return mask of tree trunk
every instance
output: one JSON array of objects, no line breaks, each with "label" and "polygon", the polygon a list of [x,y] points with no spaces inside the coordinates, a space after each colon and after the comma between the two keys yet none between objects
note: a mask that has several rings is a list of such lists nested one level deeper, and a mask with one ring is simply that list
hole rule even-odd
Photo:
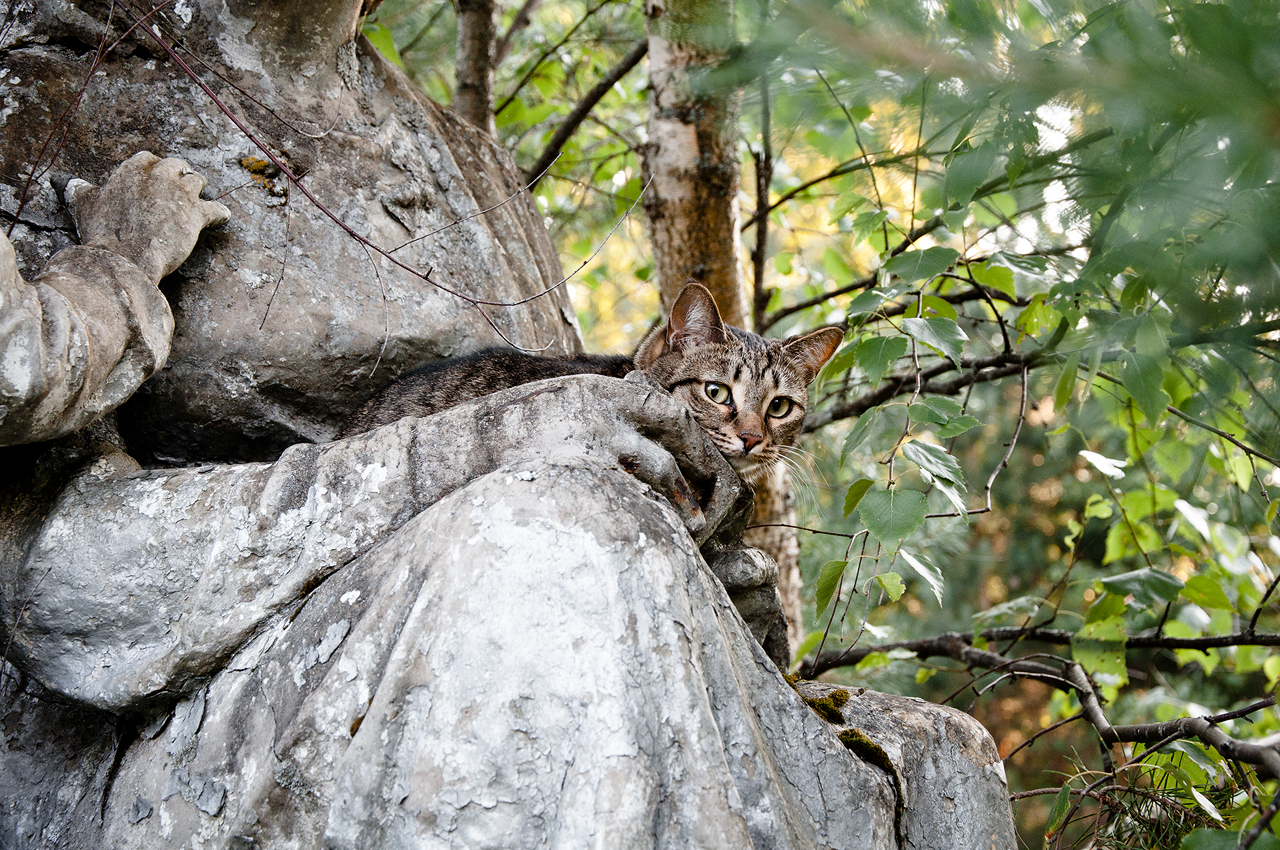
[{"label": "tree trunk", "polygon": [[802,579],[799,567],[799,543],[795,529],[796,519],[790,476],[785,466],[777,466],[768,480],[756,486],[754,496],[755,508],[752,527],[744,533],[743,541],[746,545],[766,551],[778,564],[778,586],[783,611],[787,618],[788,657],[803,637],[803,624],[801,595]]},{"label": "tree trunk", "polygon": [[668,311],[680,289],[692,279],[705,285],[712,293],[726,323],[745,328],[748,318],[739,254],[737,191],[740,183],[737,150],[739,95],[703,94],[695,91],[690,71],[716,65],[724,58],[731,39],[732,0],[647,0],[646,9],[652,96],[644,167],[649,184],[644,203],[651,226],[663,308]]},{"label": "tree trunk", "polygon": [[495,37],[495,5],[493,0],[457,0],[456,87],[453,109],[463,119],[480,128],[493,133],[492,97]]},{"label": "tree trunk", "polygon": [[[732,34],[733,0],[648,0],[646,7],[652,99],[644,166],[649,186],[643,201],[650,223],[663,309],[668,310],[685,284],[693,279],[711,290],[725,322],[745,329],[751,323],[740,260],[738,197],[740,170],[737,148],[740,95],[696,92],[691,71],[716,65],[725,57]],[[794,530],[776,526],[749,530],[744,542],[768,552],[779,564],[779,588],[788,620],[788,639],[794,647],[801,633],[798,545]],[[788,473],[780,468],[767,484],[757,488],[754,524],[795,524]]]}]

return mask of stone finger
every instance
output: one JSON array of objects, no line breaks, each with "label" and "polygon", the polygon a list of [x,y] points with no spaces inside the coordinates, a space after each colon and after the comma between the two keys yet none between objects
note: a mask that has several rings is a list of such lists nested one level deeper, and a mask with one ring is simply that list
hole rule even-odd
[{"label": "stone finger", "polygon": [[229,208],[220,202],[214,201],[205,201],[201,200],[200,207],[203,215],[204,227],[219,225],[227,223],[230,219],[231,215]]},{"label": "stone finger", "polygon": [[618,464],[622,469],[648,485],[667,500],[680,516],[682,522],[699,544],[710,534],[711,530],[694,488],[690,486],[674,457],[662,446],[638,434],[635,439],[618,454]]}]

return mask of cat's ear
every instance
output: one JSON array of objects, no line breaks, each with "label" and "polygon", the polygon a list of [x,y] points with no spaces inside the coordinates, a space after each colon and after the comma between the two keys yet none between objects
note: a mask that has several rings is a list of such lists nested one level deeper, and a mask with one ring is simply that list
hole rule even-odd
[{"label": "cat's ear", "polygon": [[689,283],[679,293],[667,321],[649,333],[637,350],[634,360],[637,368],[646,369],[663,354],[672,351],[680,351],[699,345],[713,343],[724,344],[728,339],[728,334],[711,293],[699,283]]},{"label": "cat's ear", "polygon": [[667,345],[674,351],[702,344],[722,344],[728,341],[728,335],[713,297],[705,287],[697,283],[689,283],[680,292],[672,308],[666,330]]},{"label": "cat's ear", "polygon": [[804,371],[806,384],[812,381],[819,371],[833,355],[844,338],[844,332],[837,328],[824,328],[803,336],[790,338],[782,344],[782,350],[787,358],[798,365]]}]

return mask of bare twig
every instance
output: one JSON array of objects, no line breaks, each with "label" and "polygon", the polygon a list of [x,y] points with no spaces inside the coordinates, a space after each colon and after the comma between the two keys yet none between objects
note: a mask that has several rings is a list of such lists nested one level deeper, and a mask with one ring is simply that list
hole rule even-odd
[{"label": "bare twig", "polygon": [[503,200],[489,207],[478,210],[419,236],[410,239],[391,249],[391,253],[395,252],[457,226],[461,223],[488,213],[500,208],[531,189],[536,181],[542,177],[545,172],[555,162],[554,158],[533,180],[521,189],[511,194]]},{"label": "bare twig", "polygon": [[[757,209],[768,206],[774,166],[773,161],[770,90],[767,77],[761,76],[759,83],[761,103],[761,144],[759,152],[752,150],[756,187],[756,199]],[[767,216],[759,222],[752,252],[753,276],[752,327],[761,332],[765,314],[772,292],[765,283],[765,268],[767,256],[769,222]],[[767,2],[762,7],[762,15],[767,16]]]},{"label": "bare twig", "polygon": [[[263,154],[320,212],[348,235],[371,251],[386,258],[394,265],[442,291],[474,306],[507,307],[519,306],[545,296],[564,285],[602,249],[604,243],[575,271],[561,280],[532,295],[510,302],[480,299],[467,295],[430,278],[431,270],[424,272],[395,258],[389,250],[382,248],[360,234],[325,206],[311,191],[301,184],[298,177],[249,127],[244,124],[199,77],[172,47],[120,0],[115,1],[136,21],[141,29],[160,46],[175,63],[205,94],[247,139],[251,141]],[[634,204],[610,232],[610,237],[634,208]]]}]

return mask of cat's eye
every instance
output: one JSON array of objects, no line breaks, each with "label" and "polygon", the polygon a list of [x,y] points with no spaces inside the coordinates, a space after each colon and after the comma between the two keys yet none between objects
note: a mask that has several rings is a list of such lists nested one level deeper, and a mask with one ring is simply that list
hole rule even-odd
[{"label": "cat's eye", "polygon": [[709,399],[718,404],[728,404],[731,400],[731,394],[729,388],[721,384],[713,382],[706,382],[704,386],[705,393]]},{"label": "cat's eye", "polygon": [[794,403],[792,399],[780,396],[776,396],[769,404],[767,414],[772,417],[779,418],[787,416],[792,410]]}]

